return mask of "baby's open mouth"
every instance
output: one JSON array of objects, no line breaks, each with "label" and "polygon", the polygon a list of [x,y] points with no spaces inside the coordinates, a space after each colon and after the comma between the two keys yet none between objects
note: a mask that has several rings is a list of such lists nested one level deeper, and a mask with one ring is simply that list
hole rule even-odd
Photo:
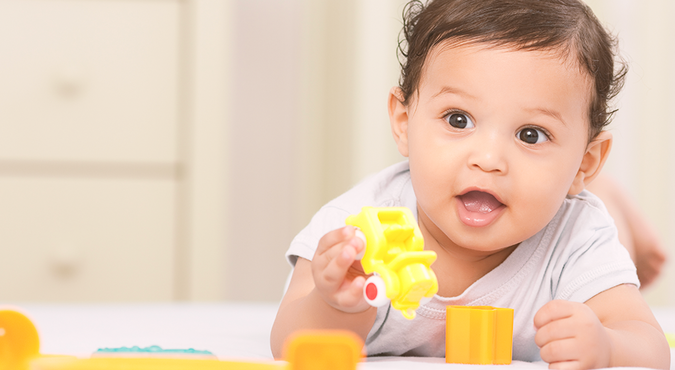
[{"label": "baby's open mouth", "polygon": [[489,213],[495,210],[501,206],[503,206],[503,204],[497,200],[494,196],[488,193],[479,191],[471,191],[459,197],[468,211],[473,212],[485,213]]}]

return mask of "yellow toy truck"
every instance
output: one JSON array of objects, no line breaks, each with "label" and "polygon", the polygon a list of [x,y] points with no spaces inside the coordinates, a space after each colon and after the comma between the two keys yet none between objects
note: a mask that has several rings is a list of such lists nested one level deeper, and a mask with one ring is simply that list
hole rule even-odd
[{"label": "yellow toy truck", "polygon": [[364,287],[364,297],[371,306],[380,307],[390,303],[396,309],[400,310],[405,318],[414,319],[415,311],[422,303],[431,299],[439,289],[437,279],[430,266],[437,258],[436,252],[423,250],[424,242],[421,232],[410,209],[403,207],[363,207],[361,213],[347,217],[346,223],[358,228],[357,233],[365,242],[366,247],[360,261],[366,274],[374,274],[366,280]]}]

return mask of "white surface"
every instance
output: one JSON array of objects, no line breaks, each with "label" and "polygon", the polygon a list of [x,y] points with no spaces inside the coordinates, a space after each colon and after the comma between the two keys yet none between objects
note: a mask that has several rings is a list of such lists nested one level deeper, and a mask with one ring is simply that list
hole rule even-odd
[{"label": "white surface", "polygon": [[48,305],[21,305],[21,311],[31,318],[38,330],[41,340],[41,354],[65,354],[86,357],[100,348],[108,347],[112,348],[138,346],[142,347],[157,345],[165,349],[184,349],[191,348],[210,351],[220,358],[272,358],[269,342],[269,334],[276,310],[276,305],[230,303],[232,304],[190,304]]},{"label": "white surface", "polygon": [[[221,359],[272,359],[269,343],[269,334],[276,312],[277,304],[243,303],[187,304],[119,304],[97,305],[20,305],[20,310],[31,318],[40,334],[42,354],[65,354],[86,357],[100,348],[160,345],[164,349],[188,349],[209,350]],[[542,362],[531,363],[515,361],[510,365],[472,365],[446,364],[443,358],[425,358],[383,357],[370,359],[359,365],[359,369],[465,369],[478,370],[487,368],[510,369],[546,369],[548,365]],[[665,331],[675,332],[675,310],[662,310],[654,310]]]}]

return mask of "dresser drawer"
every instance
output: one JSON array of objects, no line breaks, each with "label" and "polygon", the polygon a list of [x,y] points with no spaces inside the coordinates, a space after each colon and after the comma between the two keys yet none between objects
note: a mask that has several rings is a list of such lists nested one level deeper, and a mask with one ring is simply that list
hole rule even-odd
[{"label": "dresser drawer", "polygon": [[176,146],[179,109],[180,5],[178,0],[143,0],[133,1],[99,0],[2,0],[0,4],[0,112],[0,160],[22,160],[132,162],[172,162],[176,160]]},{"label": "dresser drawer", "polygon": [[157,179],[127,180],[102,179],[24,178],[0,177],[0,301],[164,301],[173,299],[174,289],[175,214],[174,202],[176,189],[172,181]]}]

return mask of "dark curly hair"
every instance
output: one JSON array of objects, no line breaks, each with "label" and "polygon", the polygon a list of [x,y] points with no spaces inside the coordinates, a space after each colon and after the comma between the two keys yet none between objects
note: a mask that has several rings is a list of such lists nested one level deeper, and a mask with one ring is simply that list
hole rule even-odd
[{"label": "dark curly hair", "polygon": [[617,56],[617,41],[603,27],[588,6],[577,0],[434,0],[428,1],[412,0],[406,5],[403,15],[403,28],[399,37],[398,53],[401,70],[399,83],[405,104],[409,104],[412,96],[418,89],[424,64],[428,54],[435,45],[447,40],[455,42],[471,42],[510,47],[519,50],[542,50],[553,51],[562,56],[575,56],[579,66],[590,76],[594,84],[589,113],[589,141],[595,138],[611,120],[616,111],[610,108],[609,101],[615,97],[622,88],[628,67]]}]

